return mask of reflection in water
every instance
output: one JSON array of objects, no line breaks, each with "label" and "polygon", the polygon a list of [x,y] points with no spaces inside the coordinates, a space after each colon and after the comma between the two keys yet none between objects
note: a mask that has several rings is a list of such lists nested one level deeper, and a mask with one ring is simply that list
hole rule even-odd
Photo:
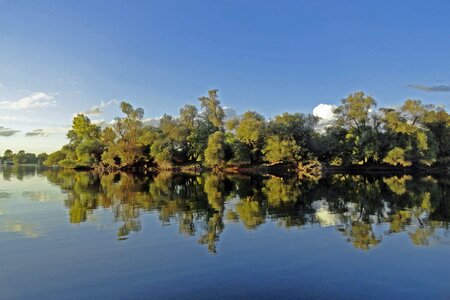
[{"label": "reflection in water", "polygon": [[25,237],[32,238],[36,238],[40,236],[41,235],[39,231],[37,226],[33,224],[26,224],[17,222],[13,222],[7,221],[8,222],[4,222],[0,223],[0,232],[5,232],[18,233],[24,235]]},{"label": "reflection in water", "polygon": [[[210,252],[215,253],[217,243],[227,224],[239,222],[248,230],[255,230],[264,223],[274,221],[284,228],[314,226],[333,226],[357,249],[368,250],[378,245],[389,236],[403,232],[407,234],[414,245],[427,245],[448,241],[450,213],[449,179],[445,177],[371,176],[336,174],[318,179],[301,180],[296,178],[287,178],[220,174],[184,175],[163,172],[155,175],[137,176],[125,173],[98,174],[93,172],[55,171],[45,171],[40,174],[59,187],[66,195],[65,203],[70,223],[89,222],[100,207],[111,210],[113,220],[120,225],[117,234],[119,240],[128,239],[130,234],[142,230],[141,214],[152,211],[156,213],[162,225],[177,224],[180,234],[187,236],[196,236],[199,243],[206,246]],[[9,181],[13,175],[20,180],[27,176],[36,175],[33,171],[21,171],[3,168],[3,178]],[[24,192],[28,197],[44,201],[49,197],[43,192]],[[19,230],[17,225],[2,225],[1,230]],[[33,229],[21,230],[32,235]]]}]

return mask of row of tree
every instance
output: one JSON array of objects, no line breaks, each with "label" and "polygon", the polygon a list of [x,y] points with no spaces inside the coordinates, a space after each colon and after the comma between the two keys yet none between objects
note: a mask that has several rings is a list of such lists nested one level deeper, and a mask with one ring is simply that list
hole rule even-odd
[{"label": "row of tree", "polygon": [[23,164],[41,164],[45,161],[47,160],[48,156],[46,153],[42,153],[37,155],[33,153],[29,153],[24,151],[25,150],[21,150],[16,153],[15,153],[11,150],[9,149],[5,151],[3,156],[0,156],[0,162],[3,164],[12,164],[16,165]]},{"label": "row of tree", "polygon": [[144,110],[125,102],[119,104],[124,116],[115,119],[113,124],[103,129],[92,123],[87,116],[80,114],[74,117],[72,129],[67,134],[69,143],[50,155],[44,163],[49,166],[58,165],[65,168],[92,167],[124,168],[155,165],[162,169],[170,168],[175,165],[197,163],[210,167],[222,167],[228,165],[255,165],[265,163],[275,163],[296,164],[302,161],[316,159],[325,164],[346,166],[370,164],[385,164],[407,166],[446,164],[450,163],[450,116],[443,108],[424,104],[419,100],[407,100],[398,108],[377,108],[375,99],[361,92],[356,92],[341,100],[341,104],[334,110],[334,119],[324,126],[320,119],[311,114],[295,113],[284,113],[268,120],[255,111],[248,111],[237,117],[227,118],[219,100],[217,90],[210,90],[207,96],[199,98],[200,110],[194,105],[184,105],[177,117],[166,115],[160,118],[158,126],[146,125],[144,121]]}]

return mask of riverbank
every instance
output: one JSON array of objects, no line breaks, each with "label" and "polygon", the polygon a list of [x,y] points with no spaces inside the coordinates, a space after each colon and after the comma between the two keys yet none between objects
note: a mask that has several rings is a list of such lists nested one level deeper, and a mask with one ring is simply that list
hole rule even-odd
[{"label": "riverbank", "polygon": [[325,174],[335,174],[339,173],[358,174],[392,174],[396,175],[411,174],[411,175],[418,174],[424,175],[431,174],[445,174],[450,172],[450,166],[443,165],[435,166],[412,166],[408,167],[384,165],[365,165],[343,166],[337,166],[322,164],[317,161],[308,161],[300,164],[288,164],[284,163],[251,165],[231,165],[214,168],[204,166],[200,164],[167,165],[163,168],[159,168],[155,165],[150,166],[146,165],[122,168],[110,168],[102,166],[66,168],[58,167],[47,167],[40,165],[31,164],[9,165],[0,165],[0,167],[14,168],[19,166],[23,167],[32,166],[52,170],[60,169],[63,170],[86,171],[94,171],[102,173],[107,173],[121,171],[131,173],[152,173],[167,172],[191,174],[200,174],[206,172],[217,172],[233,174],[264,175],[273,175],[279,177],[288,177],[293,176],[317,178]]},{"label": "riverbank", "polygon": [[163,168],[158,168],[158,166],[139,166],[115,169],[109,168],[74,168],[77,170],[94,170],[102,172],[112,172],[116,171],[135,172],[168,172],[192,174],[199,174],[205,172],[218,172],[239,174],[262,175],[268,174],[280,177],[286,177],[293,176],[317,178],[324,174],[342,173],[357,174],[380,174],[385,173],[402,175],[403,174],[433,174],[437,173],[441,174],[450,172],[450,166],[443,165],[429,166],[409,166],[409,167],[385,165],[377,165],[373,164],[369,165],[337,166],[323,164],[315,160],[297,164],[287,163],[249,165],[231,165],[213,168],[204,166],[200,164],[167,165]]}]

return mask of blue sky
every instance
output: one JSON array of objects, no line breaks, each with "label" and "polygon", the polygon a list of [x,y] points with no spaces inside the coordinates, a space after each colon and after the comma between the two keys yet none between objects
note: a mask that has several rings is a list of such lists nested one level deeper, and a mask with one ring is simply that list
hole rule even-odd
[{"label": "blue sky", "polygon": [[362,90],[376,98],[380,106],[394,106],[409,98],[450,106],[450,1],[444,1],[206,1],[95,1],[42,1],[0,0],[0,154],[7,148],[39,152],[56,150],[65,142],[64,135],[74,114],[98,108],[90,119],[109,121],[119,114],[117,101],[125,100],[145,109],[146,117],[159,117],[164,113],[175,114],[184,103],[194,103],[211,88],[219,88],[222,103],[238,111],[257,110],[268,118],[284,111],[311,112],[319,103],[336,104],[349,93]]}]

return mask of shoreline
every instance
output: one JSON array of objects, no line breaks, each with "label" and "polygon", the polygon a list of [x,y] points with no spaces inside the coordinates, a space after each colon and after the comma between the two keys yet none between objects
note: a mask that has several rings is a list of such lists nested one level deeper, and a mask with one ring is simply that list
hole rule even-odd
[{"label": "shoreline", "polygon": [[76,167],[74,168],[50,167],[32,164],[8,165],[1,164],[0,168],[29,167],[35,167],[51,170],[93,171],[102,173],[119,172],[117,171],[133,173],[150,172],[155,173],[166,172],[195,174],[199,174],[207,172],[214,172],[232,174],[265,175],[273,175],[282,177],[298,175],[298,176],[305,175],[320,175],[346,173],[351,174],[396,174],[400,175],[407,174],[442,174],[450,172],[450,166],[443,165],[426,167],[422,166],[419,167],[415,166],[404,167],[400,166],[376,165],[337,166],[333,166],[321,164],[312,169],[302,169],[293,164],[284,164],[280,163],[272,165],[259,165],[227,166],[220,168],[212,168],[203,166],[199,164],[178,165],[174,165],[170,168],[158,168],[155,166],[139,166],[123,168]]}]

